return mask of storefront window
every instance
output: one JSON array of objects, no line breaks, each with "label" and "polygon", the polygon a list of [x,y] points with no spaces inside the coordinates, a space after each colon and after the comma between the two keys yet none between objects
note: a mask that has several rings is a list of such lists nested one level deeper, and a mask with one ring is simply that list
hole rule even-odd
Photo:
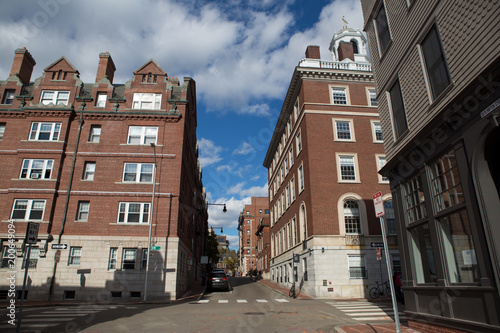
[{"label": "storefront window", "polygon": [[431,241],[429,224],[426,223],[411,229],[412,242],[412,246],[415,270],[415,278],[418,283],[434,283],[437,279],[436,265],[434,260],[433,247]]}]

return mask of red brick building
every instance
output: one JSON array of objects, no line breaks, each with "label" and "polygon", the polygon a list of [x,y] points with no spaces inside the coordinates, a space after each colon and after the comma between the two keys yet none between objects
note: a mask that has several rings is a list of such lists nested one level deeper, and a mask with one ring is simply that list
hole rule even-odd
[{"label": "red brick building", "polygon": [[[152,298],[163,297],[175,299],[188,291],[192,282],[200,276],[200,256],[204,253],[207,228],[207,207],[198,160],[196,132],[196,88],[194,80],[187,78],[181,81],[171,77],[152,59],[135,71],[131,80],[122,85],[113,82],[115,66],[109,53],[100,54],[95,83],[82,83],[77,69],[63,57],[46,67],[42,76],[30,82],[35,61],[27,49],[17,49],[9,78],[0,82],[0,232],[2,260],[0,289],[4,298],[8,289],[6,277],[15,267],[18,281],[22,281],[25,229],[29,221],[40,223],[38,241],[32,249],[29,264],[28,300],[67,299],[81,300],[102,296],[124,299],[144,297],[146,272],[148,272],[147,297]],[[52,249],[52,244],[66,244],[68,248],[58,251]],[[9,244],[9,231],[15,228],[13,241]],[[150,238],[152,247],[148,268],[148,245]],[[14,268],[9,268],[9,255],[14,257]],[[59,262],[55,262],[56,252]]]},{"label": "red brick building", "polygon": [[264,278],[269,279],[270,275],[270,263],[271,253],[270,234],[270,230],[269,217],[260,218],[257,228],[255,235],[256,235],[257,239],[256,268],[262,276]]},{"label": "red brick building", "polygon": [[240,214],[238,223],[239,239],[239,245],[240,273],[244,275],[257,268],[257,252],[258,238],[256,235],[260,220],[269,216],[269,201],[267,197],[251,197],[251,205],[245,205],[244,209]]},{"label": "red brick building", "polygon": [[[333,61],[320,60],[319,46],[308,46],[305,57],[295,69],[263,164],[268,169],[270,209],[271,251],[271,279],[285,286],[297,282],[301,291],[312,296],[325,298],[368,297],[368,291],[377,281],[388,280],[386,268],[376,259],[376,247],[381,241],[380,222],[375,216],[372,194],[382,190],[386,206],[391,244],[392,265],[399,265],[399,258],[397,254],[391,196],[387,179],[382,178],[377,172],[385,162],[385,158],[373,77],[367,54],[366,40],[360,31],[345,28],[334,35],[330,45]],[[298,262],[292,261],[294,255]]]}]

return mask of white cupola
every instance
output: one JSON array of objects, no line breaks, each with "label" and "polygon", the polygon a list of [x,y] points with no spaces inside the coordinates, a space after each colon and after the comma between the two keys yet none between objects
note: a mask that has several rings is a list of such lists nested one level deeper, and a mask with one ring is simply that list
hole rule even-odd
[{"label": "white cupola", "polygon": [[331,41],[329,49],[332,53],[333,61],[344,62],[370,63],[367,51],[367,39],[359,29],[355,30],[344,25],[343,29],[335,33]]}]

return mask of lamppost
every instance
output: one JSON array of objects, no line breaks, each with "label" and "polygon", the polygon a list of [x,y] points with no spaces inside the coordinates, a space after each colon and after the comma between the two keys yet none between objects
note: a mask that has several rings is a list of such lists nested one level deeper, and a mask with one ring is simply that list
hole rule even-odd
[{"label": "lamppost", "polygon": [[150,144],[153,149],[154,158],[153,177],[153,187],[151,207],[150,213],[149,224],[149,228],[148,245],[147,252],[146,271],[145,275],[144,296],[144,302],[148,301],[147,300],[147,292],[148,278],[150,258],[151,244],[151,239],[153,219],[153,213],[155,193],[156,177],[156,147],[155,143],[150,143]]}]

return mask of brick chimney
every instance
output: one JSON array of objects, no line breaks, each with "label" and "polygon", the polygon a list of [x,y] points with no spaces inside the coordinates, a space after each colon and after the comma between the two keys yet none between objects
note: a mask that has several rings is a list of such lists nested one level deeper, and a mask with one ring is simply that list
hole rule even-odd
[{"label": "brick chimney", "polygon": [[34,59],[25,47],[15,50],[15,55],[13,63],[9,77],[17,74],[19,78],[24,85],[29,84],[34,67],[36,63]]},{"label": "brick chimney", "polygon": [[350,60],[355,61],[354,56],[354,51],[352,43],[346,42],[340,42],[337,50],[338,54],[338,61],[341,61],[347,58],[352,59]]},{"label": "brick chimney", "polygon": [[97,73],[96,78],[96,83],[100,80],[107,76],[107,78],[112,84],[113,80],[114,74],[116,68],[112,59],[109,53],[108,52],[104,52],[99,54],[99,61]]},{"label": "brick chimney", "polygon": [[320,56],[320,50],[319,46],[313,45],[308,45],[305,54],[306,59],[321,59]]}]

